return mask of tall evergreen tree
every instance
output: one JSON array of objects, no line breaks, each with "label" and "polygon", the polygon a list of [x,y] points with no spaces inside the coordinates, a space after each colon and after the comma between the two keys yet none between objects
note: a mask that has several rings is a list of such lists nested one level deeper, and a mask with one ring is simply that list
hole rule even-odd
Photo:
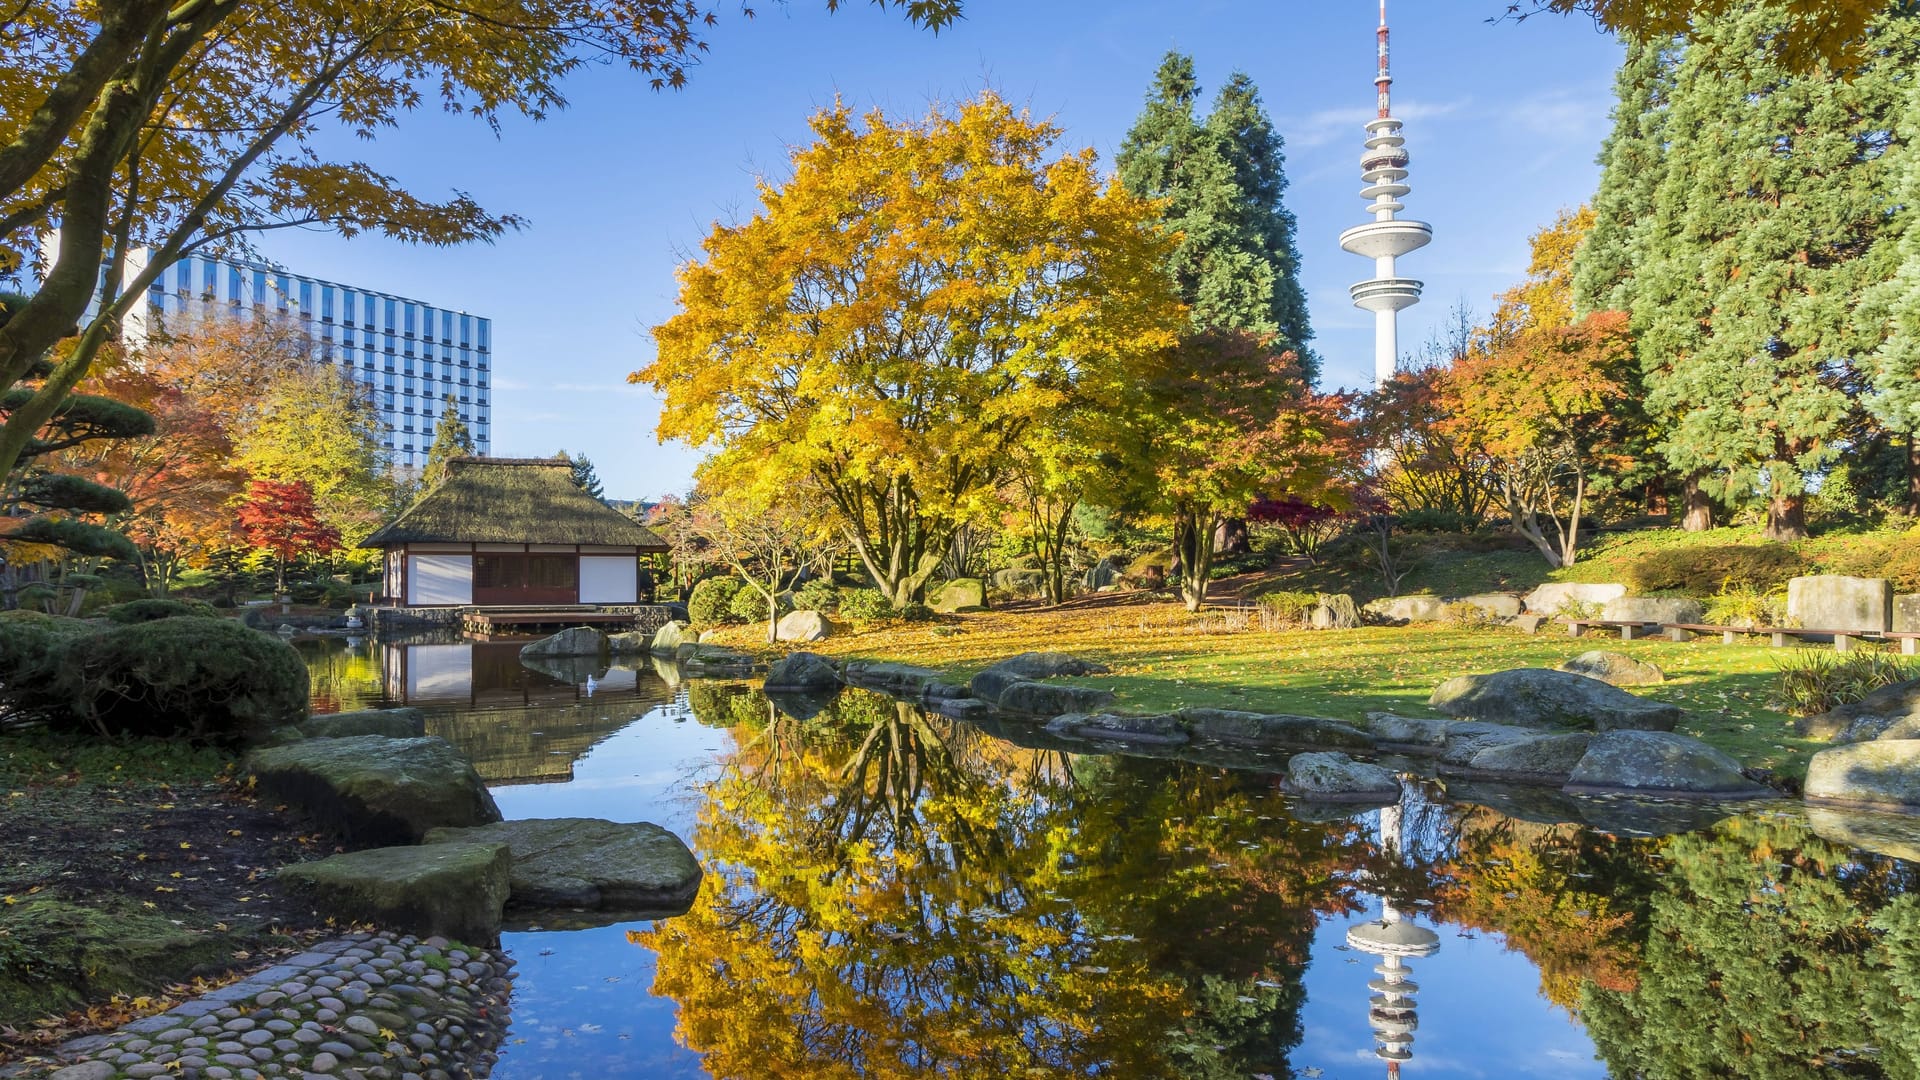
[{"label": "tall evergreen tree", "polygon": [[595,499],[605,501],[604,490],[594,465],[584,452],[570,455],[562,449],[557,456],[570,464],[573,483],[582,490]]},{"label": "tall evergreen tree", "polygon": [[1877,345],[1851,314],[1872,281],[1873,259],[1865,257],[1891,226],[1889,150],[1909,76],[1920,57],[1920,14],[1888,14],[1877,21],[1878,52],[1850,81],[1822,72],[1794,76],[1764,45],[1786,21],[1779,0],[1714,19],[1697,28],[1677,71],[1670,114],[1664,122],[1669,161],[1657,195],[1658,212],[1647,262],[1632,291],[1652,410],[1666,422],[1662,449],[1671,467],[1728,499],[1762,492],[1767,502],[1767,536],[1783,540],[1804,537],[1806,479],[1832,464],[1854,409],[1855,361]]},{"label": "tall evergreen tree", "polygon": [[1655,197],[1665,170],[1664,128],[1678,53],[1671,41],[1629,39],[1626,57],[1616,75],[1613,126],[1600,151],[1601,179],[1591,203],[1595,220],[1575,259],[1573,283],[1575,304],[1579,315],[1602,310],[1632,311],[1635,269],[1647,253],[1647,238],[1654,221]]},{"label": "tall evergreen tree", "polygon": [[1920,81],[1916,81],[1908,96],[1895,170],[1894,202],[1901,207],[1897,234],[1883,238],[1875,253],[1876,270],[1887,279],[1872,290],[1861,311],[1865,331],[1885,339],[1867,361],[1872,390],[1867,407],[1891,431],[1907,439],[1907,511],[1920,515]]},{"label": "tall evergreen tree", "polygon": [[444,480],[449,468],[448,463],[452,458],[472,455],[476,450],[469,431],[464,422],[460,420],[453,395],[447,394],[444,402],[442,417],[430,446],[422,473],[420,489],[422,494],[431,490]]},{"label": "tall evergreen tree", "polygon": [[1117,159],[1120,182],[1131,194],[1165,200],[1162,222],[1182,235],[1170,266],[1183,300],[1191,307],[1194,330],[1240,330],[1277,335],[1276,348],[1295,351],[1311,379],[1317,378],[1319,364],[1307,346],[1311,336],[1303,291],[1298,282],[1299,257],[1293,236],[1295,220],[1286,209],[1283,142],[1266,115],[1252,80],[1237,72],[1218,95],[1212,113],[1203,120],[1195,115],[1200,91],[1191,57],[1171,51],[1163,60],[1139,117],[1123,142]]}]

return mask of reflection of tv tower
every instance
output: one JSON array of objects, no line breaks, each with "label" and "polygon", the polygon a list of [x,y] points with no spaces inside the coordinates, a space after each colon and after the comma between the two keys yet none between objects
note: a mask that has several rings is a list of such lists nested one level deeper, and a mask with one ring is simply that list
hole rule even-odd
[{"label": "reflection of tv tower", "polygon": [[1361,163],[1365,185],[1361,192],[1376,220],[1344,230],[1339,239],[1343,250],[1374,260],[1374,276],[1349,288],[1354,305],[1375,313],[1375,383],[1382,386],[1393,377],[1398,363],[1397,312],[1418,302],[1424,283],[1399,276],[1395,259],[1430,243],[1432,232],[1430,224],[1394,216],[1405,207],[1398,199],[1411,191],[1406,181],[1409,161],[1401,121],[1391,116],[1389,52],[1385,0],[1381,0],[1376,83],[1377,117],[1365,124],[1368,135]]},{"label": "reflection of tv tower", "polygon": [[[1412,1058],[1411,1046],[1417,1021],[1413,996],[1419,988],[1411,979],[1405,959],[1430,956],[1439,950],[1439,936],[1433,931],[1406,921],[1388,898],[1382,897],[1382,919],[1353,925],[1345,936],[1350,947],[1384,958],[1373,970],[1381,977],[1367,984],[1374,993],[1370,1000],[1369,1019],[1379,1045],[1374,1053],[1387,1062],[1387,1076],[1399,1078],[1401,1063]],[[1380,831],[1383,856],[1397,859],[1402,848],[1403,810],[1398,804],[1381,809]]]}]

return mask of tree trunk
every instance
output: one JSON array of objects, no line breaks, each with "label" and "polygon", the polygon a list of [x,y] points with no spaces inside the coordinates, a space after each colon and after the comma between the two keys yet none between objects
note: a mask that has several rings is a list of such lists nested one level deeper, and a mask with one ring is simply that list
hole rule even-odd
[{"label": "tree trunk", "polygon": [[1245,520],[1238,518],[1224,519],[1212,532],[1213,553],[1217,555],[1241,555],[1251,551],[1249,533]]},{"label": "tree trunk", "polygon": [[1683,481],[1683,508],[1682,527],[1685,532],[1700,532],[1713,528],[1711,503],[1701,486],[1698,474],[1692,474]]},{"label": "tree trunk", "polygon": [[1906,458],[1907,497],[1904,510],[1908,515],[1920,517],[1920,431],[1909,435]]},{"label": "tree trunk", "polygon": [[1176,527],[1176,541],[1180,549],[1178,553],[1183,566],[1181,594],[1188,612],[1199,612],[1205,605],[1214,550],[1213,542],[1214,530],[1198,514],[1186,515]]},{"label": "tree trunk", "polygon": [[1782,542],[1791,542],[1805,539],[1809,536],[1805,514],[1805,496],[1800,494],[1774,496],[1769,499],[1767,524],[1764,533],[1766,539]]}]

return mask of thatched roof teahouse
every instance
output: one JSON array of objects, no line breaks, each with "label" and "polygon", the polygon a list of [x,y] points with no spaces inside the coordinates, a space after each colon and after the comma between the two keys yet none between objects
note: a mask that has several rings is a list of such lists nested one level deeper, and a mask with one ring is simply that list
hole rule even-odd
[{"label": "thatched roof teahouse", "polygon": [[563,459],[469,458],[452,459],[447,477],[399,517],[363,541],[361,547],[385,550],[385,600],[407,606],[511,606],[639,603],[642,557],[669,550],[667,544],[651,531],[595,499],[574,484],[569,463]]}]

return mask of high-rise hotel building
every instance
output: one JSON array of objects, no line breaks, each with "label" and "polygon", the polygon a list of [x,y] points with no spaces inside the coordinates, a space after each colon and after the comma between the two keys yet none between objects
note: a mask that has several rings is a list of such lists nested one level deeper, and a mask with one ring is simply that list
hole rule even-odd
[{"label": "high-rise hotel building", "polygon": [[253,263],[192,254],[169,266],[150,287],[145,320],[126,320],[130,339],[151,333],[151,321],[221,315],[281,318],[303,329],[314,346],[313,359],[334,364],[366,388],[386,424],[385,443],[392,465],[401,470],[423,466],[438,424],[453,414],[468,426],[477,454],[490,455],[492,367],[490,319],[372,290],[320,280]]}]

